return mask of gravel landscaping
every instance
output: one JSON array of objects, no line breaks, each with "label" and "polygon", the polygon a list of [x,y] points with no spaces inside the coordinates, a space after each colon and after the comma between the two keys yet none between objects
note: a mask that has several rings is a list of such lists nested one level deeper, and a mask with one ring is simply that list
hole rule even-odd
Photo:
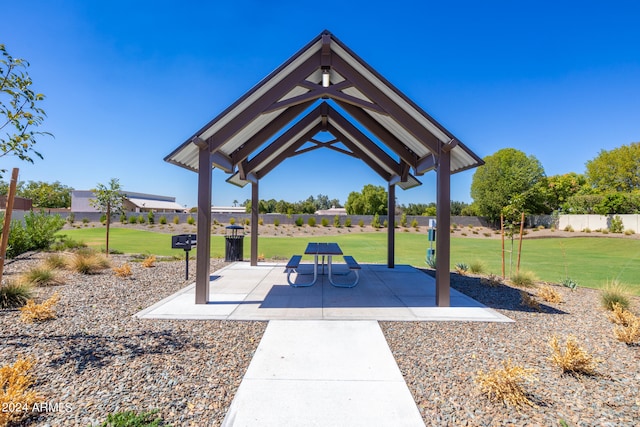
[{"label": "gravel landscaping", "polygon": [[[190,265],[190,281],[184,281],[184,262],[158,262],[150,269],[132,261],[133,276],[119,279],[110,269],[94,276],[65,272],[62,285],[37,289],[37,299],[41,301],[57,291],[60,296],[55,320],[31,324],[21,322],[19,310],[0,310],[0,364],[13,363],[18,356],[32,356],[38,361],[35,368],[36,388],[53,409],[48,412],[36,413],[19,425],[42,426],[86,426],[103,422],[108,413],[132,409],[143,411],[156,409],[166,423],[176,426],[220,425],[266,327],[267,322],[137,320],[132,314],[183,288],[194,280],[195,262]],[[508,286],[488,287],[477,278],[452,275],[453,287],[513,319],[516,323],[427,322],[380,322],[387,340],[427,425],[501,426],[505,425],[558,426],[562,420],[571,426],[635,426],[640,424],[640,347],[626,345],[614,339],[613,326],[599,302],[599,291],[580,288],[575,292],[557,286],[565,302],[556,304],[542,303],[540,312],[521,306],[519,290]],[[517,409],[490,402],[479,392],[474,380],[477,371],[499,367],[508,357],[516,364],[535,369],[538,381],[525,385],[536,406]],[[548,340],[555,334],[563,340],[573,333],[585,349],[603,360],[594,376],[566,375],[548,361],[550,354]],[[7,278],[36,264],[44,255],[30,254],[10,263],[5,268]],[[125,255],[111,257],[115,267],[129,260]],[[219,260],[212,260],[212,272],[225,264]],[[640,307],[640,301],[636,297],[634,309]]]}]

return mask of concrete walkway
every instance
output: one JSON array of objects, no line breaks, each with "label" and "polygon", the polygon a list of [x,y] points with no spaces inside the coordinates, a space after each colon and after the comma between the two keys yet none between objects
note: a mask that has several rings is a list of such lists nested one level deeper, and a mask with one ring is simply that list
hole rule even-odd
[{"label": "concrete walkway", "polygon": [[364,321],[272,320],[268,326],[223,423],[224,427],[349,426],[398,426],[424,426],[420,413],[376,321]]}]

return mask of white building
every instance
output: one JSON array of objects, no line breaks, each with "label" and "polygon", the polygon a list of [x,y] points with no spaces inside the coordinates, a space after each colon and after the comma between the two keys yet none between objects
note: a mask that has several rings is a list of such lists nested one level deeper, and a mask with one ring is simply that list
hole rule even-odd
[{"label": "white building", "polygon": [[[175,197],[164,196],[125,191],[120,192],[126,196],[123,205],[124,212],[145,212],[174,213],[185,212],[186,208],[175,202]],[[73,190],[71,196],[71,212],[98,212],[98,210],[91,205],[90,200],[95,198],[95,194],[90,190]]]}]

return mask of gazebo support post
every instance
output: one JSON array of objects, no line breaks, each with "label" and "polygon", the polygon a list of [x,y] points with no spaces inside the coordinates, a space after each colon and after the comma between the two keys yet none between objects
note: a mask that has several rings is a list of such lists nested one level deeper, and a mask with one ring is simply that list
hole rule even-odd
[{"label": "gazebo support post", "polygon": [[451,159],[450,151],[445,148],[440,151],[438,158],[437,173],[437,201],[436,224],[437,229],[436,246],[436,305],[439,307],[450,307],[450,248],[450,214],[451,210],[450,205],[450,165]]},{"label": "gazebo support post", "polygon": [[251,192],[252,196],[251,205],[251,258],[250,262],[251,266],[257,266],[258,258],[258,225],[259,217],[258,219],[259,207],[259,193],[258,180],[251,182]]},{"label": "gazebo support post", "polygon": [[388,225],[387,229],[388,235],[388,268],[395,268],[395,184],[389,183],[388,190]]},{"label": "gazebo support post", "polygon": [[208,304],[210,281],[210,246],[211,238],[210,234],[211,226],[211,205],[212,183],[212,165],[209,144],[199,139],[196,143],[199,148],[198,197],[197,228],[196,280],[195,293],[196,304]]}]

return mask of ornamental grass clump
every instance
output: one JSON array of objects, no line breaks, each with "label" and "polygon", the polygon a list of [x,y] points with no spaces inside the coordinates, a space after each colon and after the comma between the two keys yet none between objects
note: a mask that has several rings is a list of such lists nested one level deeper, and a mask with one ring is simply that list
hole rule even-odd
[{"label": "ornamental grass clump", "polygon": [[44,265],[33,267],[21,275],[19,281],[32,284],[36,286],[52,286],[64,284],[60,278],[58,273],[55,270]]},{"label": "ornamental grass clump", "polygon": [[527,271],[520,271],[513,275],[510,280],[513,285],[520,287],[526,288],[530,288],[535,287],[535,283],[537,279],[533,272]]},{"label": "ornamental grass clump", "polygon": [[16,308],[24,306],[31,297],[33,288],[31,284],[13,281],[0,286],[0,309],[9,308]]},{"label": "ornamental grass clump", "polygon": [[0,367],[0,409],[0,427],[6,426],[11,422],[18,423],[25,415],[29,414],[34,406],[41,398],[36,391],[31,388],[35,381],[30,372],[35,364],[34,359],[26,359],[20,358],[13,364]]},{"label": "ornamental grass clump", "polygon": [[125,278],[131,276],[132,272],[130,264],[125,262],[124,264],[119,267],[113,267],[113,269],[112,269],[117,277]]},{"label": "ornamental grass clump", "polygon": [[626,310],[630,307],[630,301],[628,289],[615,279],[614,281],[608,282],[603,290],[600,298],[603,308],[612,311],[616,303],[622,308]]},{"label": "ornamental grass clump", "polygon": [[530,382],[537,381],[535,375],[535,369],[514,365],[510,359],[503,362],[503,367],[486,372],[480,371],[479,370],[474,380],[479,387],[481,392],[488,397],[491,402],[502,402],[505,406],[509,405],[517,407],[532,406],[536,406],[529,397],[525,389],[525,383]]},{"label": "ornamental grass clump", "polygon": [[156,259],[157,258],[153,255],[150,255],[142,261],[141,265],[146,268],[148,268],[155,267]]},{"label": "ornamental grass clump", "polygon": [[573,335],[569,335],[566,340],[564,346],[560,344],[558,338],[555,336],[552,337],[549,343],[552,353],[549,359],[553,364],[561,368],[564,373],[591,375],[595,375],[597,366],[603,361],[594,357],[581,347]]},{"label": "ornamental grass clump", "polygon": [[20,308],[21,314],[21,320],[28,323],[37,322],[42,322],[56,318],[56,313],[54,307],[59,300],[59,296],[56,291],[51,297],[40,304],[36,304],[32,299],[28,300],[26,305]]},{"label": "ornamental grass clump", "polygon": [[471,273],[476,274],[483,274],[486,270],[485,264],[481,261],[479,260],[475,260],[469,264],[469,269]]},{"label": "ornamental grass clump", "polygon": [[537,296],[546,302],[555,303],[562,303],[562,298],[559,292],[548,285],[545,285],[538,291]]},{"label": "ornamental grass clump", "polygon": [[75,272],[83,274],[96,274],[105,269],[110,267],[109,260],[104,256],[100,254],[88,252],[89,253],[80,252],[70,256],[67,264],[69,269]]},{"label": "ornamental grass clump", "polygon": [[43,265],[51,269],[64,269],[66,266],[66,260],[64,256],[60,254],[56,253],[52,253],[47,256],[43,261]]},{"label": "ornamental grass clump", "polygon": [[486,277],[481,278],[481,283],[487,286],[492,287],[498,287],[502,285],[503,284],[502,279],[502,278],[494,274],[490,274]]}]

